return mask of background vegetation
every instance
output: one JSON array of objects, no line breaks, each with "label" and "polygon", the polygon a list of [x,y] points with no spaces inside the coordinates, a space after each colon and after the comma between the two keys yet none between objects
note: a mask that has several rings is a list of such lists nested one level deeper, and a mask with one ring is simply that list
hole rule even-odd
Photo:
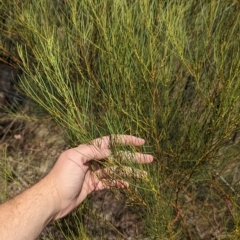
[{"label": "background vegetation", "polygon": [[[1,21],[0,51],[2,60],[20,68],[23,73],[20,80],[21,89],[42,110],[42,117],[48,115],[64,130],[69,145],[73,146],[103,135],[122,133],[140,136],[147,140],[146,146],[140,150],[154,154],[155,162],[148,166],[140,166],[128,163],[134,169],[139,168],[148,171],[148,177],[141,179],[129,178],[130,189],[121,193],[130,209],[140,216],[136,224],[142,226],[133,239],[142,239],[146,237],[150,239],[238,239],[240,234],[239,199],[240,181],[239,172],[240,168],[239,157],[240,104],[239,100],[240,82],[239,76],[240,64],[240,44],[239,40],[240,26],[239,1],[202,0],[198,1],[157,0],[147,1],[107,0],[103,1],[97,0],[49,1],[42,0],[2,1],[0,5]],[[89,226],[97,225],[100,218],[90,202],[86,202],[79,211],[65,220],[64,230],[67,239],[100,239],[110,227],[117,239],[132,239],[105,220],[106,228],[95,230]],[[122,166],[116,157],[116,163],[121,171]],[[71,228],[73,220],[75,231]],[[104,165],[111,164],[106,161]]]}]

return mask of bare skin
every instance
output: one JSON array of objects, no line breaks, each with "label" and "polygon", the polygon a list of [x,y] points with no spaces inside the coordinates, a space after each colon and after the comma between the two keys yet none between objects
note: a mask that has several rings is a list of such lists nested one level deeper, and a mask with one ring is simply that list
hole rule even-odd
[{"label": "bare skin", "polygon": [[[124,188],[128,187],[128,183],[121,180],[112,180],[111,176],[111,169],[96,169],[92,167],[94,160],[102,160],[111,157],[111,151],[109,147],[111,144],[111,139],[108,135],[104,137],[93,140],[91,144],[82,144],[75,148],[67,150],[61,154],[53,168],[46,177],[45,177],[36,184],[19,195],[1,205],[0,206],[0,240],[17,240],[36,239],[49,222],[63,217],[75,209],[92,191],[101,190],[105,188],[113,187]],[[128,135],[116,135],[116,144],[136,146],[141,146],[145,142],[143,139]],[[152,155],[137,153],[131,155],[131,160],[141,163],[149,163],[153,161]]]}]

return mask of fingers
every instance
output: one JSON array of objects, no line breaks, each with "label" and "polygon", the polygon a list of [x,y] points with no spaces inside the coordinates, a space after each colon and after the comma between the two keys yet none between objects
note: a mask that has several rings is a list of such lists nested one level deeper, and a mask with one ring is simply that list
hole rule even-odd
[{"label": "fingers", "polygon": [[[92,178],[92,182],[94,187],[93,190],[99,190],[101,189],[114,187],[121,188],[125,188],[129,186],[127,182],[123,180],[119,180],[119,178],[127,178],[140,179],[145,178],[147,177],[147,173],[146,171],[130,167],[124,166],[118,167],[120,166],[113,166],[111,167],[99,169],[95,171],[92,168],[91,172]],[[122,159],[122,161],[126,161],[130,159],[132,161],[134,161],[142,163],[148,163],[153,161],[153,156],[146,154],[137,153],[125,152],[122,151],[120,155]],[[112,157],[114,162],[114,159],[111,155],[110,160]]]},{"label": "fingers", "polygon": [[129,151],[120,151],[114,156],[112,156],[112,155],[108,158],[110,162],[114,163],[114,162],[118,161],[122,163],[130,161],[131,162],[142,163],[151,163],[153,160],[153,156],[149,154],[138,153],[133,153]]},{"label": "fingers", "polygon": [[111,153],[110,149],[101,149],[93,145],[81,144],[83,145],[80,145],[76,148],[74,149],[75,151],[78,155],[78,159],[82,161],[81,162],[85,163],[89,161],[94,159],[95,160],[99,160],[104,159],[110,157]]},{"label": "fingers", "polygon": [[129,183],[127,181],[120,179],[124,177],[139,179],[146,178],[147,176],[147,172],[139,169],[134,169],[130,167],[119,167],[115,166],[113,167],[103,169],[93,172],[91,172],[91,187],[88,189],[91,189],[89,193],[93,191],[98,190],[113,188],[127,188],[129,187]]},{"label": "fingers", "polygon": [[128,188],[129,187],[129,183],[125,181],[121,180],[114,180],[104,179],[100,181],[99,182],[96,188],[94,189],[97,190],[110,189],[115,188],[120,189],[124,188]]},{"label": "fingers", "polygon": [[112,179],[125,177],[138,179],[147,177],[147,173],[146,171],[130,167],[124,166],[122,167],[114,166],[112,167],[106,168],[95,171],[94,173],[98,180],[103,179]]},{"label": "fingers", "polygon": [[109,148],[115,145],[116,144],[122,145],[139,146],[143,145],[145,142],[145,140],[144,139],[129,135],[109,135],[111,136],[106,136],[93,140],[92,143],[95,147],[96,146],[101,149],[108,148]]},{"label": "fingers", "polygon": [[[145,141],[144,139],[129,135],[112,135],[110,136],[106,136],[93,140],[90,145],[84,144],[80,145],[76,148],[75,149],[76,152],[81,154],[83,162],[86,162],[92,160],[92,159],[99,160],[110,157],[111,153],[110,148],[116,144],[124,145],[139,146],[143,145]],[[141,154],[143,155],[137,155],[133,157],[137,159],[137,162],[147,163],[153,161],[150,159],[152,159],[151,155],[146,156],[148,155]]]}]

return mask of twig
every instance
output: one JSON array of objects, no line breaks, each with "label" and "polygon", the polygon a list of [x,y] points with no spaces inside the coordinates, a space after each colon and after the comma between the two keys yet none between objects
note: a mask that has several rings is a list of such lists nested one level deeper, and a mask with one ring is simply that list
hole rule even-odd
[{"label": "twig", "polygon": [[224,177],[217,172],[215,170],[215,173],[218,177],[219,175],[219,177],[231,190],[231,191],[237,195],[237,197],[240,197],[240,196],[236,191],[227,181]]}]

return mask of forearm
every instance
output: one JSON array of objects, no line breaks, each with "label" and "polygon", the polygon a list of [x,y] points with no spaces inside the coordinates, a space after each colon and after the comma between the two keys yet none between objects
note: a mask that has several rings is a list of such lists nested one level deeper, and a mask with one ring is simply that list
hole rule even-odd
[{"label": "forearm", "polygon": [[36,239],[49,222],[53,220],[56,213],[55,210],[55,191],[49,183],[47,178],[45,178],[21,194],[1,205],[0,206],[0,240],[27,240]]}]

